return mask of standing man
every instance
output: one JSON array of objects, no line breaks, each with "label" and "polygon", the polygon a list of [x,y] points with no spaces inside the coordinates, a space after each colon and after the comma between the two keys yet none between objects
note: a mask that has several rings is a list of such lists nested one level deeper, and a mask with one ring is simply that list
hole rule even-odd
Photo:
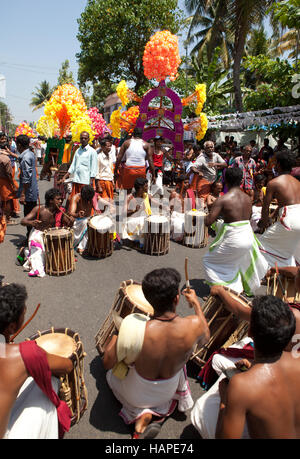
[{"label": "standing man", "polygon": [[96,150],[89,145],[90,137],[88,132],[82,132],[80,135],[80,141],[81,145],[76,151],[74,155],[73,160],[70,167],[64,177],[58,183],[58,185],[65,180],[71,175],[73,175],[73,185],[72,192],[70,196],[70,199],[76,194],[80,193],[81,190],[84,185],[92,185],[94,188],[94,181],[97,174],[97,154]]},{"label": "standing man", "polygon": [[225,285],[240,293],[244,291],[248,295],[253,295],[260,286],[261,280],[267,272],[268,264],[260,252],[258,243],[253,232],[250,222],[252,207],[252,203],[250,197],[241,190],[240,187],[243,176],[242,170],[238,168],[227,168],[225,175],[225,184],[228,190],[226,194],[216,199],[211,208],[209,215],[205,217],[205,224],[208,226],[212,225],[218,218],[222,217],[224,222],[218,230],[216,237],[203,259],[203,263],[205,271],[205,277],[209,285]]},{"label": "standing man", "polygon": [[275,263],[282,267],[287,266],[295,266],[295,254],[300,238],[300,183],[296,178],[291,175],[291,171],[295,164],[296,159],[296,155],[289,151],[284,151],[276,153],[276,162],[275,166],[278,176],[268,182],[262,208],[262,217],[257,226],[262,229],[266,229],[269,225],[269,207],[271,202],[275,199],[277,199],[279,210],[279,220],[268,228],[261,237],[259,237],[262,246],[261,251],[268,262],[270,268],[275,266]]},{"label": "standing man", "polygon": [[149,166],[152,177],[152,183],[155,183],[155,171],[153,163],[151,148],[150,144],[142,139],[142,129],[138,128],[135,128],[131,139],[125,141],[121,147],[117,158],[114,175],[115,181],[116,182],[120,174],[120,164],[125,157],[121,180],[122,184],[122,188],[129,192],[131,191],[134,185],[135,179],[139,177],[146,178],[146,161],[148,161]]},{"label": "standing man", "polygon": [[253,158],[251,158],[252,152],[252,145],[246,145],[243,149],[242,156],[238,156],[233,163],[233,167],[239,167],[243,172],[243,177],[241,187],[245,193],[246,193],[252,198],[254,194],[254,174],[256,170],[256,164]]},{"label": "standing man", "polygon": [[206,200],[211,190],[211,184],[215,182],[217,178],[218,171],[224,169],[228,165],[219,154],[214,152],[214,143],[211,141],[206,141],[204,144],[204,152],[200,154],[191,168],[190,171],[194,173],[194,179],[193,177],[192,187],[195,191],[198,197]]},{"label": "standing man", "polygon": [[111,144],[108,140],[104,139],[100,141],[100,150],[98,153],[98,168],[96,176],[96,191],[100,194],[102,198],[107,199],[114,200],[114,185],[113,181],[114,177],[113,172],[113,159],[111,155]]},{"label": "standing man", "polygon": [[10,158],[10,152],[8,147],[7,138],[4,134],[0,134],[0,199],[2,202],[2,207],[4,214],[6,217],[7,224],[13,224],[16,222],[10,218],[14,215],[14,201],[15,195],[17,191],[17,186],[14,180],[14,174]]},{"label": "standing man", "polygon": [[[24,206],[24,217],[29,214],[32,210],[37,204],[39,193],[37,181],[36,168],[36,160],[35,155],[31,149],[29,148],[30,144],[30,138],[25,135],[19,135],[16,139],[16,143],[17,149],[20,154],[19,158],[20,170],[20,184],[18,194],[20,204]],[[28,243],[29,234],[32,228],[27,228],[27,233],[26,238]]]}]

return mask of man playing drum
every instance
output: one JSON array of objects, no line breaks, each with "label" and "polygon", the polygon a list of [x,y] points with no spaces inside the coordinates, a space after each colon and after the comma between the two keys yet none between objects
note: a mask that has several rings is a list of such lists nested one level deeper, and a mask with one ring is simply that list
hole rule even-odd
[{"label": "man playing drum", "polygon": [[50,374],[58,376],[72,372],[73,364],[70,359],[53,355],[46,352],[38,346],[35,341],[28,341],[17,344],[9,344],[11,336],[19,330],[23,323],[26,310],[27,293],[24,286],[17,284],[10,284],[0,288],[0,420],[0,438],[17,439],[53,439],[57,438],[70,429],[71,414],[67,405],[58,399],[59,380]]},{"label": "man playing drum", "polygon": [[[153,438],[158,434],[161,424],[157,422],[151,423],[153,415],[163,419],[173,411],[178,400],[178,409],[183,412],[192,407],[193,403],[186,377],[185,365],[197,343],[204,344],[209,340],[209,330],[198,300],[194,291],[183,290],[183,294],[186,298],[190,306],[194,308],[196,314],[181,318],[176,312],[180,298],[179,286],[181,279],[180,274],[172,268],[154,270],[145,276],[142,283],[142,289],[146,299],[154,307],[154,315],[147,321],[137,357],[130,367],[125,379],[117,379],[112,370],[118,361],[118,353],[122,345],[120,341],[121,331],[119,336],[114,335],[107,346],[103,359],[104,368],[110,370],[107,374],[107,381],[113,392],[123,406],[121,415],[127,424],[135,423],[135,431],[134,438]],[[127,332],[132,334],[132,329]]]},{"label": "man playing drum", "polygon": [[106,207],[112,208],[112,206],[109,202],[96,195],[93,187],[89,185],[84,185],[80,192],[74,195],[71,200],[69,208],[69,213],[73,219],[74,241],[74,248],[81,254],[85,251],[88,239],[87,227],[88,219],[95,213],[101,213],[100,208],[106,209]]},{"label": "man playing drum", "polygon": [[177,186],[175,190],[171,192],[169,197],[171,217],[171,229],[170,233],[173,240],[178,241],[182,241],[184,234],[184,230],[185,212],[197,208],[196,199],[195,193],[190,184],[188,175],[181,175],[177,180]]},{"label": "man playing drum", "polygon": [[269,208],[272,201],[276,199],[278,203],[280,220],[269,227],[259,239],[262,247],[260,249],[267,261],[270,268],[276,264],[279,266],[295,266],[295,254],[300,237],[300,182],[290,174],[295,162],[295,156],[292,152],[286,151],[276,153],[276,169],[279,175],[268,183],[262,209],[262,218],[258,225],[261,228],[267,228],[269,224]]},{"label": "man playing drum", "polygon": [[[292,311],[281,299],[271,296],[256,297],[252,304],[249,335],[254,339],[254,361],[252,366],[248,361],[237,362],[233,377],[228,381],[224,372],[207,393],[196,402],[191,414],[192,422],[203,438],[300,438],[300,428],[299,393],[298,389],[300,373],[300,364],[291,347],[293,336],[299,326]],[[222,288],[218,287],[219,295]]]},{"label": "man playing drum", "polygon": [[217,199],[212,206],[209,215],[205,217],[205,224],[209,226],[222,216],[224,223],[217,224],[217,235],[203,259],[206,279],[209,285],[225,285],[240,293],[244,291],[248,295],[252,295],[260,287],[261,281],[267,271],[267,262],[259,251],[259,245],[256,239],[251,226],[250,221],[252,206],[250,197],[239,188],[244,174],[240,168],[228,168],[225,174],[225,182],[229,191],[223,196]]},{"label": "man playing drum", "polygon": [[45,277],[45,273],[44,269],[45,265],[45,250],[43,238],[43,233],[46,229],[71,225],[71,220],[66,214],[62,212],[62,199],[59,189],[51,188],[45,194],[45,205],[40,206],[36,206],[21,220],[21,224],[31,229],[29,236],[27,259],[23,266],[24,270],[29,271],[29,276]]}]

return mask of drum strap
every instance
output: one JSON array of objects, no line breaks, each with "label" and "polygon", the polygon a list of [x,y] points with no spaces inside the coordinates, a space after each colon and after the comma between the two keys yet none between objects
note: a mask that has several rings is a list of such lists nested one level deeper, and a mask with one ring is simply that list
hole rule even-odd
[{"label": "drum strap", "polygon": [[150,317],[150,320],[156,320],[164,322],[169,322],[173,321],[176,317],[178,317],[177,313],[175,316],[169,319],[167,318],[166,318]]}]

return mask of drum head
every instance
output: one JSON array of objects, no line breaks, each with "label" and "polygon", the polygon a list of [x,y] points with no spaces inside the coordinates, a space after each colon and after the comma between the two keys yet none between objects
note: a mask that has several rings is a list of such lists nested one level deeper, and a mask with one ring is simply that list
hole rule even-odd
[{"label": "drum head", "polygon": [[133,304],[134,304],[142,311],[146,314],[148,314],[153,315],[154,313],[153,307],[151,305],[145,298],[142,290],[142,286],[137,284],[133,284],[128,286],[127,286],[125,290],[127,295]]},{"label": "drum head", "polygon": [[70,234],[70,230],[69,230],[66,228],[51,228],[45,231],[46,236],[47,235],[50,235],[56,237],[62,237]]},{"label": "drum head", "polygon": [[187,212],[187,216],[188,215],[193,217],[194,216],[201,216],[205,217],[206,216],[205,212],[198,210],[191,210]]},{"label": "drum head", "polygon": [[48,333],[38,337],[35,340],[39,346],[47,352],[59,356],[69,358],[75,353],[77,348],[75,340],[70,336],[66,334],[62,333],[58,333],[54,332],[55,333]]},{"label": "drum head", "polygon": [[112,220],[108,217],[107,216],[97,215],[99,216],[95,216],[90,219],[89,224],[91,227],[99,232],[104,233],[108,232],[111,228],[112,228],[113,224]]},{"label": "drum head", "polygon": [[167,223],[168,222],[168,218],[164,216],[160,215],[151,215],[153,216],[149,216],[146,220],[147,220],[147,222],[155,224]]}]

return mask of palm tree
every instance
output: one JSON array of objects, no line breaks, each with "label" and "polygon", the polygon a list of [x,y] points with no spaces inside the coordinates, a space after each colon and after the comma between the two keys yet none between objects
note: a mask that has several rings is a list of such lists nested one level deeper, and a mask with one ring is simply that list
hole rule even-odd
[{"label": "palm tree", "polygon": [[285,52],[289,52],[288,59],[295,59],[296,63],[296,68],[299,59],[300,41],[300,30],[294,29],[290,29],[284,34],[282,36],[278,41],[278,45],[277,50],[279,54],[284,54]]},{"label": "palm tree", "polygon": [[32,106],[34,111],[43,107],[50,98],[53,92],[54,88],[51,88],[50,84],[45,80],[40,83],[40,86],[35,88],[35,92],[32,93],[33,97],[31,101],[30,106]]}]

